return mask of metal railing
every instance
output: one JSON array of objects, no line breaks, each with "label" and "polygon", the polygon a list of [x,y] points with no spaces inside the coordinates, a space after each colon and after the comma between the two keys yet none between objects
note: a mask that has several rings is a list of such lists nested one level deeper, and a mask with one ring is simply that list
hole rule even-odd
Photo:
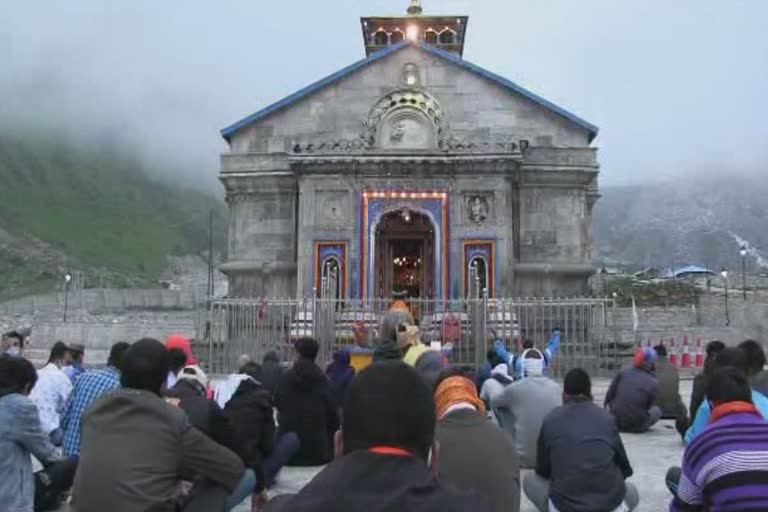
[{"label": "metal railing", "polygon": [[[495,337],[502,340],[512,350],[524,338],[532,339],[537,347],[545,347],[554,327],[561,329],[561,345],[551,367],[553,375],[560,376],[571,367],[579,366],[598,374],[602,366],[603,350],[606,340],[606,300],[591,298],[546,298],[492,299],[484,297],[479,299],[441,300],[410,299],[408,305],[420,329],[423,343],[440,343],[453,364],[479,367],[483,363]],[[282,361],[291,360],[294,354],[293,342],[302,337],[313,337],[321,345],[317,363],[323,364],[329,361],[334,351],[344,348],[374,347],[382,321],[391,304],[390,300],[376,299],[372,300],[321,298],[289,299],[252,298],[211,300],[200,316],[197,341],[206,344],[209,372],[227,373],[235,370],[239,356],[245,354],[258,361],[269,351],[275,351]]]}]

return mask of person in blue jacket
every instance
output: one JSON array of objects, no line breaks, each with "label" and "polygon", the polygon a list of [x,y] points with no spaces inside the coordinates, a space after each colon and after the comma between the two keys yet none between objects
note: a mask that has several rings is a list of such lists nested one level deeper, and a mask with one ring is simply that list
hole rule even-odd
[{"label": "person in blue jacket", "polygon": [[[520,379],[524,377],[523,359],[519,353],[510,354],[505,347],[501,339],[497,339],[494,344],[495,349],[497,354],[508,363],[511,372],[516,380]],[[561,331],[557,327],[553,329],[552,334],[545,349],[541,351],[543,355],[543,372],[546,376],[551,361],[558,349],[560,343]],[[522,344],[523,351],[535,348],[532,339],[525,339]]]},{"label": "person in blue jacket", "polygon": [[[730,347],[725,349],[716,356],[713,362],[713,370],[719,368],[728,366],[737,368],[746,374],[747,368],[747,362],[746,355],[741,348],[734,347]],[[709,400],[705,397],[698,409],[694,419],[684,436],[684,442],[687,447],[709,424],[711,415],[711,406]],[[768,397],[752,388],[752,402],[764,418],[768,418]]]}]

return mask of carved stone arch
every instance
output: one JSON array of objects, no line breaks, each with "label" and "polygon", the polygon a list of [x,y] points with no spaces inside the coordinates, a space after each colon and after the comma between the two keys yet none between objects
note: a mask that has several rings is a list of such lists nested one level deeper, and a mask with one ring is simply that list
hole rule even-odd
[{"label": "carved stone arch", "polygon": [[[446,149],[451,139],[450,127],[446,114],[437,99],[424,90],[413,88],[405,88],[395,90],[385,95],[374,104],[365,122],[362,137],[367,147],[372,148],[376,146],[389,147],[397,147],[397,138],[407,136],[400,133],[402,126],[398,126],[394,123],[410,124],[411,129],[418,130],[421,123],[426,123],[421,127],[431,133],[430,147],[421,143],[426,135],[422,134],[414,139],[420,142],[414,142],[416,148],[435,147],[442,150]],[[393,133],[395,138],[383,140],[382,135],[391,137]]]}]

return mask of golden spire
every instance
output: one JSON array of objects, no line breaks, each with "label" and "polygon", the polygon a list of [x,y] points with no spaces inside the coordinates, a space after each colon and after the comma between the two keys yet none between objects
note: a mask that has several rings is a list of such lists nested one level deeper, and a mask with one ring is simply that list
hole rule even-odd
[{"label": "golden spire", "polygon": [[422,14],[422,10],[421,1],[419,0],[411,0],[411,4],[408,8],[407,11],[408,15],[415,16],[421,15]]}]

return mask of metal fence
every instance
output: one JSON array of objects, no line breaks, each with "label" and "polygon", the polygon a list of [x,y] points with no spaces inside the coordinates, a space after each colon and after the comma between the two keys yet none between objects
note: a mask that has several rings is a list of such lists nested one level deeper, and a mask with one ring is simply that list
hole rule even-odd
[{"label": "metal fence", "polygon": [[[544,347],[555,327],[561,330],[561,346],[551,368],[553,375],[560,376],[571,367],[580,366],[595,374],[604,367],[602,360],[607,338],[606,325],[606,300],[590,298],[550,299],[497,299],[482,298],[444,301],[415,299],[408,300],[408,305],[420,329],[422,341],[440,345],[453,364],[480,367],[495,337],[502,339],[511,350],[524,338],[532,339],[537,347]],[[333,352],[342,348],[373,347],[378,336],[382,320],[391,304],[389,300],[362,300],[327,298],[287,299],[264,299],[226,299],[211,301],[202,313],[197,340],[206,344],[209,370],[215,373],[228,373],[235,369],[240,355],[246,354],[258,361],[269,351],[275,351],[284,362],[293,358],[293,341],[306,336],[315,338],[320,344],[319,364],[329,362]]]}]

